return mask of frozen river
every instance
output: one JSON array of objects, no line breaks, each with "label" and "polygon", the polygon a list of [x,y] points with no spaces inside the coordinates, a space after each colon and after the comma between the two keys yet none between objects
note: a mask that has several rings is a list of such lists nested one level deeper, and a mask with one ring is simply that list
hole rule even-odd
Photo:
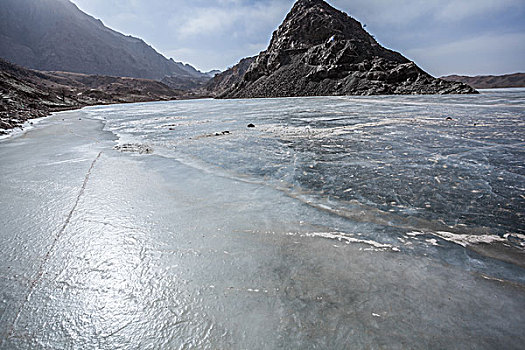
[{"label": "frozen river", "polygon": [[93,107],[54,115],[29,132],[0,142],[0,246],[0,339],[1,349],[167,349],[231,349],[456,348],[520,348],[524,341],[525,311],[525,90],[488,91],[476,96],[340,97],[218,101],[206,100]]}]

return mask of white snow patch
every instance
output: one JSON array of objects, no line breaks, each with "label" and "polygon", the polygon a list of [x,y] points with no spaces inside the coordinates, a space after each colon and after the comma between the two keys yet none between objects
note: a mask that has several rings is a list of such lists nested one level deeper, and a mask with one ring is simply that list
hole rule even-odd
[{"label": "white snow patch", "polygon": [[523,234],[512,233],[508,233],[504,235],[504,238],[508,240],[510,238],[514,238],[515,240],[519,240],[519,242],[515,242],[521,246],[521,247],[525,247],[525,235]]},{"label": "white snow patch", "polygon": [[[431,235],[436,236],[442,239],[465,247],[470,244],[479,244],[483,243],[488,244],[496,242],[503,242],[507,241],[507,234],[503,237],[496,235],[471,235],[457,234],[445,231],[429,232],[422,232],[412,231],[405,234],[409,237],[415,237],[425,235]],[[425,241],[434,245],[439,245],[436,239],[428,239]]]},{"label": "white snow patch", "polygon": [[344,243],[348,244],[355,243],[366,244],[379,249],[385,249],[392,248],[395,252],[400,250],[396,248],[389,244],[380,243],[372,240],[360,239],[352,237],[350,235],[339,232],[311,232],[305,233],[300,234],[296,233],[287,233],[290,235],[299,235],[303,237],[315,238],[317,237],[337,240]]},{"label": "white snow patch", "polygon": [[426,242],[429,243],[434,246],[439,246],[439,245],[436,239],[427,239]]},{"label": "white snow patch", "polygon": [[487,280],[491,280],[500,282],[505,283],[506,281],[504,280],[493,277],[492,277],[485,275],[482,274],[481,277]]},{"label": "white snow patch", "polygon": [[503,242],[507,240],[502,237],[495,235],[466,235],[456,234],[444,231],[439,231],[433,234],[445,240],[461,245],[465,247],[469,244],[474,244],[487,243],[485,244],[496,242]]},{"label": "white snow patch", "polygon": [[415,232],[410,232],[405,234],[410,237],[414,237],[426,234],[424,232],[420,232],[414,231]]}]

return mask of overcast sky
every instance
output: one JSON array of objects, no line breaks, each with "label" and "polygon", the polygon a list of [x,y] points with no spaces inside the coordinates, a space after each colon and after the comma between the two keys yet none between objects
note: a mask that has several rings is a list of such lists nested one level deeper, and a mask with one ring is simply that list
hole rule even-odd
[{"label": "overcast sky", "polygon": [[[330,0],[330,4],[346,12],[363,23],[382,45],[400,52],[417,63],[424,69],[436,76],[455,73],[472,75],[481,74],[500,74],[525,71],[525,0]],[[105,25],[121,32],[142,38],[165,56],[191,64],[200,70],[224,69],[237,63],[241,58],[254,55],[267,47],[272,33],[282,21],[293,4],[295,0],[72,0],[85,12],[103,21]]]}]

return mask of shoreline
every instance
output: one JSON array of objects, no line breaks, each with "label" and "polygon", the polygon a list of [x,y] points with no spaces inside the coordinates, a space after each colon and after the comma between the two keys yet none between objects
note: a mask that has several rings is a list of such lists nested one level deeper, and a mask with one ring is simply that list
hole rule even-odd
[{"label": "shoreline", "polygon": [[[196,96],[192,97],[186,97],[170,99],[164,99],[141,101],[126,101],[111,103],[90,104],[53,109],[49,111],[47,116],[42,117],[36,116],[24,120],[23,124],[13,126],[9,129],[0,129],[0,140],[2,140],[10,137],[13,131],[19,129],[22,133],[27,126],[27,125],[36,120],[41,120],[49,117],[56,113],[68,111],[81,110],[86,107],[105,106],[128,104],[141,103],[167,102],[172,101],[202,100],[211,99],[209,98],[215,99],[214,97],[208,96]],[[495,88],[477,89],[483,92],[513,91],[524,90],[525,87],[514,87],[510,88]],[[375,98],[384,96],[385,97],[389,97],[404,96],[402,95],[372,95],[368,96],[354,95],[342,95],[340,96],[329,96],[330,97],[361,97],[365,98],[368,97]],[[305,96],[296,98],[316,98],[327,97],[327,96]],[[17,119],[10,119],[8,124],[16,123],[20,121]],[[435,95],[439,97],[444,95]],[[245,100],[243,99],[235,99],[238,100]],[[447,95],[452,97],[453,95]],[[410,96],[416,96],[415,94]]]},{"label": "shoreline", "polygon": [[32,129],[41,122],[45,120],[53,115],[51,112],[48,116],[35,118],[26,120],[22,125],[18,127],[14,127],[10,129],[0,129],[0,141],[5,140],[19,136]]},{"label": "shoreline", "polygon": [[[13,134],[22,134],[27,131],[32,129],[28,127],[31,126],[36,122],[38,123],[41,121],[53,116],[58,113],[72,111],[80,111],[84,108],[101,106],[122,105],[141,103],[150,103],[161,102],[180,101],[202,99],[206,99],[209,97],[196,97],[194,98],[179,98],[168,100],[164,99],[145,101],[127,101],[111,103],[105,103],[85,105],[81,105],[74,107],[69,107],[59,108],[48,111],[46,116],[41,117],[37,116],[29,118],[24,120],[22,124],[13,126],[9,129],[0,129],[0,140],[4,140],[14,136]],[[10,119],[8,124],[14,125],[11,123],[17,123],[20,121],[17,119]]]}]

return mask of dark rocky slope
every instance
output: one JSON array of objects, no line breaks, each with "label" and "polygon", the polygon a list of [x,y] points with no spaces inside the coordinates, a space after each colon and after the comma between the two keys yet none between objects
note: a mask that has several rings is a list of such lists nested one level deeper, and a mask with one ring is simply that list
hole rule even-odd
[{"label": "dark rocky slope", "polygon": [[205,85],[211,78],[207,75],[199,77],[177,76],[166,76],[160,81],[171,88],[181,90],[186,90],[186,91],[199,89]]},{"label": "dark rocky slope", "polygon": [[191,66],[167,59],[140,39],[119,33],[104,26],[102,22],[84,13],[68,0],[0,0],[0,57],[25,67],[40,70],[56,70],[90,74],[143,78],[159,80],[166,76],[197,78],[209,78]]},{"label": "dark rocky slope", "polygon": [[[242,77],[229,75],[224,73],[215,77],[208,85],[219,98],[243,98],[330,95],[418,94],[475,93],[475,90],[466,84],[450,82],[435,78],[421,70],[417,65],[398,53],[384,48],[369,34],[363,28],[359,22],[321,0],[298,0],[278,30],[274,32],[268,49],[260,53],[251,64]],[[235,67],[230,71],[243,71],[242,67]]]},{"label": "dark rocky slope", "polygon": [[239,63],[223,72],[216,75],[213,79],[209,80],[205,86],[204,90],[208,93],[217,95],[221,95],[233,87],[241,81],[244,75],[250,66],[255,60],[257,56],[242,59]]},{"label": "dark rocky slope", "polygon": [[5,130],[17,127],[29,119],[46,116],[51,112],[79,108],[90,105],[168,100],[186,97],[183,92],[174,90],[157,81],[143,79],[88,75],[75,73],[57,72],[43,72],[26,69],[0,59],[0,129]]},{"label": "dark rocky slope", "polygon": [[498,88],[510,88],[525,87],[525,73],[516,73],[512,74],[494,76],[491,75],[487,76],[465,76],[453,75],[442,77],[442,79],[449,81],[453,81],[465,83],[475,88],[483,89]]}]

